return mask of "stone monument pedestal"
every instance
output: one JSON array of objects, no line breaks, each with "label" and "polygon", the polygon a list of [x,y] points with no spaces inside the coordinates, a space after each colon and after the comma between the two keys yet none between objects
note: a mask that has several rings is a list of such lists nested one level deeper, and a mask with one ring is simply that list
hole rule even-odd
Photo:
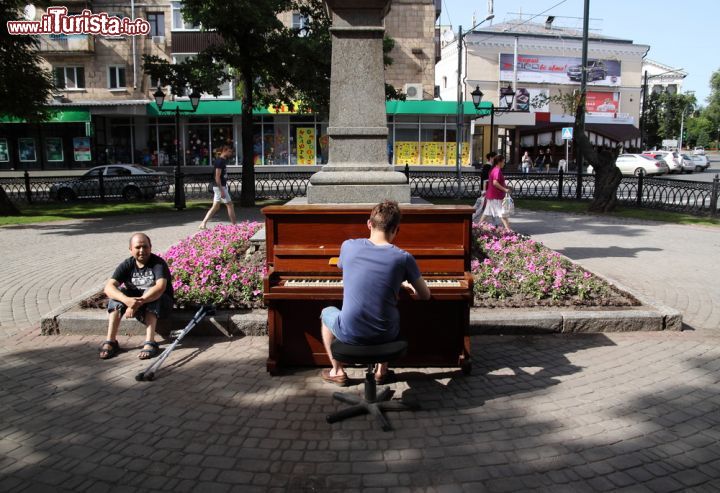
[{"label": "stone monument pedestal", "polygon": [[329,128],[329,160],[322,170],[311,177],[307,192],[308,204],[377,203],[387,198],[402,203],[410,203],[410,187],[404,174],[395,171],[392,165],[388,164],[387,143],[388,130],[386,116],[382,43],[384,32],[384,18],[390,7],[390,0],[325,0],[332,14],[332,53]]}]

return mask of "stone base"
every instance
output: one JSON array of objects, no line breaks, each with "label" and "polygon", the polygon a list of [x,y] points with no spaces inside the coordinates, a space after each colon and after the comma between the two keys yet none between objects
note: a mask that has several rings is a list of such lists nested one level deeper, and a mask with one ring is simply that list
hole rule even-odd
[{"label": "stone base", "polygon": [[401,204],[407,204],[411,203],[410,185],[406,184],[325,184],[317,185],[309,184],[307,188],[307,204],[363,204],[367,203],[376,204],[386,199],[396,201]]}]

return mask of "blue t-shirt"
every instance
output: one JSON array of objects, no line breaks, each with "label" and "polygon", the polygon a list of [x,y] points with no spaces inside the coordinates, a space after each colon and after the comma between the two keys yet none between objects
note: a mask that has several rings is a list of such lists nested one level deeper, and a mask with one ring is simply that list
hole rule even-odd
[{"label": "blue t-shirt", "polygon": [[336,336],[342,342],[349,344],[378,344],[396,340],[399,332],[399,312],[397,308],[397,299],[402,282],[406,280],[412,283],[420,277],[420,272],[414,257],[403,250],[392,245],[375,245],[368,239],[351,239],[342,244],[338,266],[343,270],[343,304],[336,329]]},{"label": "blue t-shirt", "polygon": [[214,169],[213,176],[212,180],[213,186],[218,186],[215,180],[215,176],[216,170],[221,169],[221,186],[227,186],[227,179],[228,175],[226,165],[227,167],[227,160],[218,156],[214,161]]}]

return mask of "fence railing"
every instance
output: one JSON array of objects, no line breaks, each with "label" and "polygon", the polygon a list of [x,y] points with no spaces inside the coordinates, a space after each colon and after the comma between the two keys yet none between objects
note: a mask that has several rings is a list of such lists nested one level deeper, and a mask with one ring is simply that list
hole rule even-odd
[{"label": "fence railing", "polygon": [[[174,197],[174,180],[172,176],[163,179],[140,182],[134,177],[109,177],[89,179],[76,176],[32,176],[26,171],[23,177],[0,178],[0,183],[11,201],[18,203],[65,202],[85,199],[102,201],[151,199],[171,202]],[[617,191],[617,200],[625,206],[653,208],[702,215],[717,215],[720,195],[720,179],[717,174],[711,182],[670,180],[644,177],[623,177]],[[430,171],[410,172],[409,179],[412,195],[428,199],[457,198],[475,198],[480,194],[483,184],[481,172],[474,170],[463,172],[461,179],[452,171]],[[513,189],[514,198],[524,198],[574,200],[578,196],[576,175],[559,172],[542,174],[509,173],[505,175],[507,183]],[[305,196],[312,171],[279,171],[265,172],[255,171],[255,194],[257,199],[288,199]],[[211,192],[210,174],[184,174],[184,190],[187,199],[207,199]],[[582,200],[592,200],[594,191],[595,175],[582,175],[580,195]],[[239,198],[241,189],[241,173],[233,173],[228,176],[228,187],[233,198]]]}]

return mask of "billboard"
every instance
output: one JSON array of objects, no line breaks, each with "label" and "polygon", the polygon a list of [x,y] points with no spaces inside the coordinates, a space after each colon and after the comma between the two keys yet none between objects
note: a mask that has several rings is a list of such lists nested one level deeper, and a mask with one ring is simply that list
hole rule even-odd
[{"label": "billboard", "polygon": [[[517,82],[564,84],[580,84],[582,71],[582,58],[544,55],[518,55],[517,68]],[[587,67],[588,85],[621,86],[621,61],[613,60],[589,59]],[[513,81],[513,63],[514,57],[512,53],[501,53],[500,58],[500,81]]]},{"label": "billboard", "polygon": [[586,94],[586,106],[587,114],[591,115],[608,116],[613,116],[619,111],[619,93],[615,92],[598,92],[588,91]]},{"label": "billboard", "polygon": [[[533,112],[531,113],[540,112],[549,112],[549,102],[547,99],[550,92],[546,89],[539,89],[519,87],[516,89],[515,104],[516,111]],[[544,95],[545,104],[537,107],[533,106],[533,104],[537,104],[539,95]]]}]

